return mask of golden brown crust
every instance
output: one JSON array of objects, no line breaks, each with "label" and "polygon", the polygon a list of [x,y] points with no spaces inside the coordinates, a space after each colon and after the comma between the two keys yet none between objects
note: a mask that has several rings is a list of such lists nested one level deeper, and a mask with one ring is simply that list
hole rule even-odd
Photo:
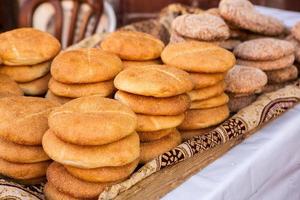
[{"label": "golden brown crust", "polygon": [[22,180],[32,179],[41,177],[45,176],[46,172],[47,169],[51,162],[52,161],[46,161],[34,163],[25,163],[27,164],[21,163],[15,163],[6,161],[2,159],[0,159],[0,174],[12,178]]},{"label": "golden brown crust", "polygon": [[81,199],[90,198],[95,198],[104,190],[106,186],[111,185],[108,183],[97,183],[87,182],[79,179],[75,177],[68,173],[68,172],[64,167],[64,166],[56,162],[53,162],[49,167],[47,170],[47,178],[48,182],[52,184],[57,190],[63,193],[67,194],[76,198],[83,198]]},{"label": "golden brown crust", "polygon": [[227,105],[221,105],[223,106],[212,108],[206,109],[188,110],[186,114],[185,120],[183,122],[178,128],[181,130],[192,130],[205,128],[217,125],[227,119],[229,115],[229,110]]},{"label": "golden brown crust", "polygon": [[58,56],[56,56],[51,65],[51,73],[54,79],[60,82],[65,83],[92,83],[104,81],[113,79],[122,69],[122,61],[115,55],[96,48],[85,48],[83,49],[79,49],[61,52]]},{"label": "golden brown crust", "polygon": [[115,95],[115,99],[119,100],[119,101],[128,106],[136,113],[151,115],[176,115],[180,114],[184,112],[189,108],[190,104],[190,99],[188,95],[187,94],[183,94],[172,97],[160,98],[153,97],[149,97],[138,95],[133,94],[125,92],[118,90]]},{"label": "golden brown crust", "polygon": [[285,68],[292,65],[293,64],[295,59],[295,55],[293,54],[285,56],[275,60],[265,61],[254,61],[239,59],[237,60],[237,64],[246,66],[255,67],[265,71],[267,71],[279,69]]},{"label": "golden brown crust", "polygon": [[115,100],[101,97],[101,96],[94,95],[75,99],[59,107],[51,112],[48,120],[49,126],[59,138],[67,142],[80,145],[100,145],[113,142],[131,134],[135,129],[137,125],[137,118],[134,112],[128,107]]},{"label": "golden brown crust", "polygon": [[0,68],[0,72],[9,76],[14,80],[17,82],[29,82],[39,78],[47,74],[50,70],[50,65],[51,63],[49,61],[34,65],[30,65],[10,66],[1,66]]},{"label": "golden brown crust", "polygon": [[47,200],[83,200],[80,198],[76,198],[69,195],[61,192],[56,189],[51,183],[47,182],[44,187],[44,190],[43,191],[45,196]]},{"label": "golden brown crust", "polygon": [[103,82],[79,84],[66,84],[55,80],[55,79],[51,78],[49,82],[49,88],[55,95],[72,98],[76,98],[84,96],[97,95],[103,96],[104,97],[109,96],[114,90],[113,80],[105,81]]},{"label": "golden brown crust", "polygon": [[177,127],[180,123],[181,124],[184,119],[185,115],[183,114],[176,115],[172,116],[163,116],[145,115],[137,114],[137,126],[136,131],[142,132],[149,131],[156,131],[171,128]]},{"label": "golden brown crust", "polygon": [[59,41],[54,37],[48,33],[40,31],[36,29],[30,28],[20,28],[0,34],[0,44],[1,42],[0,51],[0,57],[3,63],[7,65],[33,65],[47,61],[54,57],[59,52],[61,47]]},{"label": "golden brown crust", "polygon": [[214,44],[209,43],[205,42],[199,42],[191,41],[189,42],[184,42],[171,44],[167,45],[163,52],[162,51],[161,57],[164,63],[171,66],[177,67],[184,70],[191,72],[214,73],[219,73],[227,71],[235,64],[235,59],[234,55],[230,52]]},{"label": "golden brown crust", "polygon": [[151,142],[141,143],[141,150],[140,163],[145,163],[153,159],[161,154],[166,152],[170,150],[175,147],[181,143],[181,136],[179,132],[175,129],[174,130],[174,131],[168,135],[158,140],[153,141]]},{"label": "golden brown crust", "polygon": [[12,96],[22,96],[23,94],[23,92],[16,82],[14,81],[8,76],[4,74],[0,74],[0,99],[1,97]]},{"label": "golden brown crust", "polygon": [[58,103],[60,104],[64,104],[72,100],[74,99],[72,98],[64,97],[55,95],[55,94],[52,93],[54,92],[50,92],[52,91],[48,89],[47,94],[46,92],[45,98]]},{"label": "golden brown crust", "polygon": [[8,97],[0,99],[0,111],[2,114],[0,121],[0,136],[4,139],[18,144],[31,145],[41,145],[43,135],[48,128],[48,115],[55,106],[58,106],[58,104],[43,98],[33,97]]},{"label": "golden brown crust", "polygon": [[189,92],[188,91],[189,98],[190,96],[191,101],[197,101],[211,98],[219,95],[223,93],[225,89],[225,85],[226,86],[224,81],[220,81],[220,82],[212,86],[204,88],[193,90]]},{"label": "golden brown crust", "polygon": [[185,141],[194,137],[194,136],[198,136],[203,135],[211,131],[217,127],[215,126],[211,127],[205,128],[202,129],[190,130],[180,130],[181,136],[183,141]]},{"label": "golden brown crust", "polygon": [[298,75],[298,70],[296,66],[292,65],[291,66],[281,69],[269,71],[266,72],[268,79],[268,83],[272,84],[273,83],[282,83],[290,81],[297,79]]},{"label": "golden brown crust", "polygon": [[10,162],[19,163],[34,163],[48,160],[50,159],[44,151],[42,147],[43,146],[36,146],[22,145],[10,142],[3,139],[0,139],[0,158]]},{"label": "golden brown crust", "polygon": [[78,178],[79,179],[90,182],[108,182],[119,181],[125,179],[131,175],[137,166],[139,162],[139,159],[137,159],[132,162],[128,164],[122,166],[112,167],[103,167],[91,169],[83,169],[70,166],[66,165],[64,166],[67,171],[72,175]]},{"label": "golden brown crust", "polygon": [[19,83],[19,87],[23,90],[24,94],[33,96],[37,96],[42,95],[46,93],[48,89],[48,83],[51,77],[50,73],[48,73],[48,74],[42,77],[35,80],[29,82]]},{"label": "golden brown crust", "polygon": [[62,141],[49,129],[45,134],[43,138],[43,147],[48,156],[54,160],[65,165],[68,165],[80,168],[90,169],[94,168],[110,166],[121,166],[132,162],[139,157],[140,151],[139,142],[139,138],[136,132],[118,141],[109,144],[97,146],[81,146],[68,143]]},{"label": "golden brown crust", "polygon": [[189,73],[191,79],[194,85],[194,89],[199,89],[204,88],[215,85],[216,84],[223,80],[224,80],[226,73],[210,73],[212,74],[204,73]]},{"label": "golden brown crust", "polygon": [[124,70],[125,69],[129,67],[140,66],[144,66],[153,65],[162,64],[162,61],[159,59],[155,59],[157,60],[140,61],[131,61],[123,60],[122,62]]},{"label": "golden brown crust", "polygon": [[216,107],[223,105],[228,103],[229,99],[229,98],[225,93],[221,93],[223,94],[211,98],[198,101],[192,101],[190,108],[191,109],[204,109]]},{"label": "golden brown crust", "polygon": [[257,68],[244,66],[240,65],[236,65],[235,67],[230,70],[229,71],[226,76],[225,80],[226,86],[226,91],[234,93],[253,93],[257,91],[260,91],[267,83],[267,75],[261,70]]},{"label": "golden brown crust", "polygon": [[161,139],[161,138],[166,136],[175,130],[173,129],[175,128],[168,128],[170,129],[165,129],[157,131],[152,131],[138,132],[139,136],[141,142],[148,142]]},{"label": "golden brown crust", "polygon": [[115,87],[120,90],[135,94],[147,96],[160,97],[169,97],[185,93],[193,88],[193,85],[189,77],[188,73],[176,68],[163,65],[150,65],[148,66],[132,67],[128,68],[121,72],[117,75],[114,81]]},{"label": "golden brown crust", "polygon": [[117,55],[122,59],[127,60],[137,60],[135,61],[150,60],[159,58],[162,51],[164,47],[164,43],[151,35],[145,33],[133,31],[118,31],[110,34],[103,40],[101,44],[101,48],[106,51],[113,53]]}]

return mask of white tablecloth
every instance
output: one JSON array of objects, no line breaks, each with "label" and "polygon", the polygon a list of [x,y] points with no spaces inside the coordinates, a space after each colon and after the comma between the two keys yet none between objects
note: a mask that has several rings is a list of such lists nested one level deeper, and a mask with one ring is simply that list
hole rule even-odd
[{"label": "white tablecloth", "polygon": [[[189,179],[180,186],[166,195],[162,200],[187,200],[191,199],[204,200],[296,200],[300,200],[300,104],[283,115],[260,130],[255,134],[228,152],[223,156],[211,164]],[[300,21],[300,13],[284,11],[259,7],[258,9],[263,12],[281,18],[287,26],[292,26],[295,22]]]}]

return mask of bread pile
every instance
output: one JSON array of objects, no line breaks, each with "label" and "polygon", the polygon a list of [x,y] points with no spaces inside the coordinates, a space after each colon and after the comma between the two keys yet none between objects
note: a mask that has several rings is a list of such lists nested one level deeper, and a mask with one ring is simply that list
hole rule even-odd
[{"label": "bread pile", "polygon": [[15,80],[26,95],[39,96],[45,94],[47,90],[50,77],[49,73],[51,60],[59,53],[61,47],[59,41],[49,34],[32,28],[20,28],[0,34],[0,59],[3,66],[0,66],[0,72],[9,76],[14,80]]},{"label": "bread pile", "polygon": [[235,63],[235,58],[232,53],[211,43],[190,41],[191,42],[185,42],[169,44],[162,53],[161,57],[164,63],[170,66],[173,66],[184,70],[188,72],[194,84],[194,89],[188,93],[192,102],[189,110],[187,111],[185,119],[179,127],[184,139],[194,135],[198,135],[202,132],[207,130],[206,128],[212,127],[224,121],[229,116],[229,112],[227,104],[228,100],[228,96],[224,93],[225,85],[224,80],[225,74]]},{"label": "bread pile", "polygon": [[45,195],[47,199],[96,199],[106,186],[119,182],[127,178],[134,170],[138,164],[140,152],[140,143],[138,134],[134,131],[137,125],[137,116],[126,106],[113,99],[104,98],[99,95],[94,95],[75,99],[53,110],[49,115],[49,128],[43,137],[43,147],[48,156],[55,161],[50,166],[47,171],[47,183],[44,190]]},{"label": "bread pile", "polygon": [[34,97],[12,96],[11,97],[1,98],[0,101],[0,111],[1,115],[0,124],[0,174],[15,179],[15,180],[24,184],[36,184],[44,180],[46,170],[50,163],[50,159],[44,151],[42,145],[42,138],[48,127],[48,115],[53,108],[57,106],[54,102],[41,98]]},{"label": "bread pile", "polygon": [[235,65],[232,69],[230,69],[226,75],[225,79],[226,87],[226,91],[230,98],[228,105],[231,112],[237,112],[241,109],[249,105],[256,100],[258,94],[259,94],[263,91],[264,87],[267,83],[267,76],[261,69],[253,67],[239,65]]},{"label": "bread pile", "polygon": [[294,46],[290,42],[283,40],[272,38],[262,38],[258,39],[255,39],[244,42],[239,45],[234,49],[234,53],[237,58],[237,63],[241,65],[250,66],[258,68],[264,71],[267,75],[268,79],[268,85],[264,88],[264,92],[269,92],[280,88],[291,81],[296,79],[298,76],[298,72],[297,68],[293,65],[295,57],[294,54]]},{"label": "bread pile", "polygon": [[108,35],[105,39],[101,44],[101,48],[106,51],[117,55],[121,58],[123,63],[123,67],[126,68],[132,66],[141,66],[155,64],[160,64],[161,62],[159,58],[162,51],[164,47],[164,43],[153,36],[145,33],[133,31],[117,31]]},{"label": "bread pile", "polygon": [[0,74],[0,98],[11,96],[23,96],[23,92],[16,82],[13,80],[8,76],[4,74]]},{"label": "bread pile", "polygon": [[122,69],[122,62],[116,55],[109,53],[97,48],[87,48],[83,49],[79,49],[61,52],[53,61],[51,65],[51,73],[52,77],[49,82],[49,90],[45,98],[55,100],[63,104],[75,98],[92,95],[99,95],[105,97],[110,96],[114,91],[113,79]]}]

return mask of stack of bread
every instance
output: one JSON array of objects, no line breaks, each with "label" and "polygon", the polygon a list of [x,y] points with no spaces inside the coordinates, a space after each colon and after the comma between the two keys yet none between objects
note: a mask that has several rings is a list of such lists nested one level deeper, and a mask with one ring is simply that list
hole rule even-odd
[{"label": "stack of bread", "polygon": [[3,66],[0,66],[0,72],[9,76],[19,84],[20,88],[24,91],[25,95],[38,96],[45,94],[48,88],[48,82],[50,78],[50,73],[49,75],[51,61],[59,52],[61,47],[59,41],[49,34],[32,28],[20,28],[0,34],[0,57]]},{"label": "stack of bread", "polygon": [[256,100],[257,94],[261,93],[267,83],[267,76],[261,69],[253,67],[239,65],[235,65],[232,69],[230,69],[226,75],[225,81],[226,85],[226,91],[230,98],[228,105],[231,112],[237,112],[241,109],[249,105]]},{"label": "stack of bread", "polygon": [[264,71],[267,75],[268,79],[268,83],[264,89],[264,92],[269,92],[280,88],[291,81],[296,79],[298,76],[298,72],[297,68],[293,65],[295,57],[294,54],[294,46],[290,42],[278,39],[272,38],[261,38],[259,39],[255,39],[244,42],[239,45],[234,49],[234,53],[237,58],[237,63],[241,65],[250,66],[258,68]]},{"label": "stack of bread", "polygon": [[132,66],[141,66],[155,64],[160,64],[161,62],[159,58],[162,51],[164,47],[164,43],[150,34],[140,32],[132,31],[127,31],[118,31],[114,32],[109,35],[105,39],[101,44],[101,48],[106,51],[113,53],[117,55],[121,58],[123,63],[123,67],[126,68]]},{"label": "stack of bread", "polygon": [[1,114],[0,125],[0,174],[14,179],[24,184],[37,184],[44,180],[46,170],[50,163],[50,159],[44,151],[42,145],[42,138],[48,127],[48,115],[53,108],[57,106],[57,104],[46,99],[35,97],[11,96],[12,97],[0,98],[0,110]]},{"label": "stack of bread", "polygon": [[233,54],[227,50],[210,43],[190,41],[188,42],[174,43],[167,46],[162,53],[161,57],[163,62],[170,66],[172,66],[188,71],[194,84],[194,89],[188,93],[192,102],[189,110],[187,111],[185,120],[183,122],[179,127],[181,131],[183,138],[188,138],[195,135],[198,135],[209,130],[208,128],[212,127],[224,121],[229,116],[229,112],[227,104],[228,100],[228,96],[224,92],[225,87],[224,78],[227,71],[235,65],[235,58]]},{"label": "stack of bread", "polygon": [[23,96],[23,92],[16,82],[13,80],[8,76],[4,74],[0,74],[0,98],[11,96]]},{"label": "stack of bread", "polygon": [[44,192],[47,199],[96,199],[106,186],[119,182],[127,178],[134,170],[138,164],[140,152],[140,143],[138,134],[135,131],[137,124],[137,117],[128,107],[115,100],[101,97],[99,94],[75,99],[53,110],[49,116],[49,129],[43,137],[43,147],[48,156],[54,160],[47,171],[47,183],[44,189]]},{"label": "stack of bread", "polygon": [[122,69],[122,61],[115,55],[96,48],[87,48],[83,49],[79,49],[61,52],[54,60],[51,65],[51,73],[52,77],[49,82],[49,90],[45,98],[55,100],[63,104],[72,99],[85,96],[94,95],[100,95],[104,97],[110,96],[114,91],[113,79]]},{"label": "stack of bread", "polygon": [[118,90],[115,95],[115,98],[124,104],[127,105],[137,114],[138,124],[136,129],[140,137],[141,143],[141,157],[140,162],[145,163],[159,155],[172,149],[181,143],[181,136],[176,127],[181,124],[185,117],[184,112],[189,108],[190,100],[186,93],[192,89],[193,85],[187,73],[177,68],[161,65],[151,65],[147,66],[141,66],[131,67],[124,70],[117,75],[114,81],[115,85]]}]

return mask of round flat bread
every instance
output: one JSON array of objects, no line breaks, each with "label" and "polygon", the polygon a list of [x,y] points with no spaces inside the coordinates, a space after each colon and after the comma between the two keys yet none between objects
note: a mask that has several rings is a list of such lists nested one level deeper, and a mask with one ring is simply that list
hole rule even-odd
[{"label": "round flat bread", "polygon": [[296,66],[294,65],[292,65],[290,66],[282,69],[269,71],[266,72],[268,79],[268,83],[272,84],[273,83],[282,83],[294,80],[298,78],[298,70]]},{"label": "round flat bread", "polygon": [[296,38],[299,42],[300,40],[300,22],[298,22],[292,27],[291,32],[294,38]]},{"label": "round flat bread", "polygon": [[10,96],[22,96],[23,94],[23,92],[16,82],[11,79],[10,77],[4,74],[0,74],[0,98]]},{"label": "round flat bread", "polygon": [[170,129],[165,129],[157,131],[152,131],[138,132],[139,136],[141,142],[148,142],[161,139],[161,138],[166,136],[175,130],[173,129],[175,128],[168,128]]},{"label": "round flat bread", "polygon": [[28,82],[22,83],[18,83],[20,88],[22,89],[25,95],[36,96],[44,95],[47,92],[48,88],[48,83],[51,77],[50,73],[48,73],[48,74],[38,79]]},{"label": "round flat bread", "polygon": [[55,94],[52,93],[54,92],[50,92],[52,91],[48,89],[47,94],[46,92],[45,98],[60,104],[64,104],[72,100],[74,99],[72,98],[64,97],[55,95]]},{"label": "round flat bread", "polygon": [[240,97],[231,97],[231,95],[228,103],[229,109],[232,112],[237,112],[245,107],[246,107],[252,103],[257,99],[257,96],[254,94],[252,95]]},{"label": "round flat bread", "polygon": [[204,109],[217,107],[228,103],[229,99],[229,97],[224,93],[220,94],[222,95],[216,96],[208,99],[197,101],[192,101],[190,108],[191,109]]},{"label": "round flat bread", "polygon": [[133,61],[123,60],[122,62],[124,70],[125,69],[129,67],[145,66],[152,65],[162,64],[161,60],[159,59],[155,59],[157,60],[140,61]]},{"label": "round flat bread", "polygon": [[225,77],[226,73],[210,73],[212,74],[204,73],[189,73],[191,79],[194,85],[194,89],[199,89],[204,88],[215,85],[221,81],[225,79]]},{"label": "round flat bread", "polygon": [[196,101],[208,99],[219,95],[223,93],[225,89],[226,85],[224,81],[220,81],[220,82],[212,86],[206,87],[207,88],[196,89],[189,92],[188,91],[189,98],[190,96],[191,101]]}]

